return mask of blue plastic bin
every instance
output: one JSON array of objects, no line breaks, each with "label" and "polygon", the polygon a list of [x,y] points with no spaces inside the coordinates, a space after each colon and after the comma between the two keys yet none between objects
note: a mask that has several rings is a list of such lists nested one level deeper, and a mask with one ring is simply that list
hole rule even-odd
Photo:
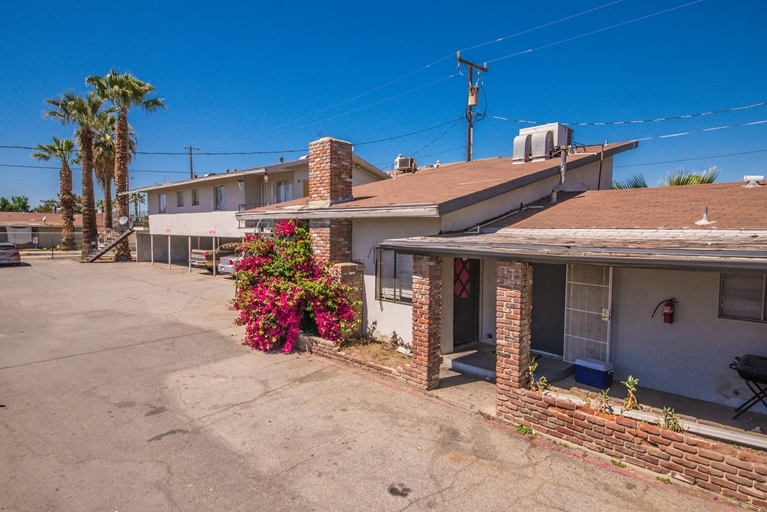
[{"label": "blue plastic bin", "polygon": [[576,382],[601,389],[605,389],[611,387],[613,383],[613,373],[614,369],[613,364],[599,360],[590,358],[584,358],[575,360],[575,378]]}]

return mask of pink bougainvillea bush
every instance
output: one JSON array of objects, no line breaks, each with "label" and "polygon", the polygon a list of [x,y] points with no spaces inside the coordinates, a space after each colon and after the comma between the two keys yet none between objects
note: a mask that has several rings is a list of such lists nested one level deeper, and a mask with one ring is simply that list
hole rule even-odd
[{"label": "pink bougainvillea bush", "polygon": [[244,344],[265,351],[270,351],[280,346],[283,353],[291,352],[299,333],[316,334],[331,341],[340,342],[344,333],[355,321],[355,304],[349,298],[351,289],[338,281],[330,274],[328,264],[317,261],[312,255],[309,232],[305,224],[291,220],[277,222],[273,237],[248,236],[240,247],[240,252],[247,255],[237,265],[237,292],[234,305],[239,314],[235,323],[246,326],[246,336]]}]

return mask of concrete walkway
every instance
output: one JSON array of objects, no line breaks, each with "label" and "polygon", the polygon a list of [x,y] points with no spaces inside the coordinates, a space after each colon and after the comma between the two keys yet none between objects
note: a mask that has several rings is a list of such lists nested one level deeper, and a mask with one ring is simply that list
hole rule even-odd
[{"label": "concrete walkway", "polygon": [[243,329],[232,325],[235,313],[226,307],[234,285],[228,280],[136,263],[89,265],[63,260],[34,260],[29,266],[0,268],[0,405],[0,475],[0,508],[17,511],[301,510],[355,511],[360,510],[519,510],[657,511],[720,510],[726,508],[709,495],[647,479],[538,440],[530,440],[476,414],[433,395],[398,386],[331,361],[304,355],[266,355],[241,346]]}]

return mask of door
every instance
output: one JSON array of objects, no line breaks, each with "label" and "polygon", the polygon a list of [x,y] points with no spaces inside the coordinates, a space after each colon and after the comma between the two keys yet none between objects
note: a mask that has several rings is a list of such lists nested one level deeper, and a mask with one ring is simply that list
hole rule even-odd
[{"label": "door", "polygon": [[479,337],[479,302],[480,292],[479,288],[480,278],[480,260],[455,258],[454,262],[453,333],[453,346],[477,341]]},{"label": "door", "polygon": [[564,317],[567,275],[567,265],[532,263],[534,280],[532,297],[533,303],[531,327],[531,349],[537,353],[544,353],[563,357]]},{"label": "door", "polygon": [[564,360],[573,363],[576,359],[585,357],[605,361],[609,361],[611,315],[612,267],[591,265],[567,265],[565,308]]}]

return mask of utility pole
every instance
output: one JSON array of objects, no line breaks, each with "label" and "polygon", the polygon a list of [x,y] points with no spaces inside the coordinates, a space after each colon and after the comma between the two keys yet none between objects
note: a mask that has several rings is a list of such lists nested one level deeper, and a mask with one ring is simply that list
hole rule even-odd
[{"label": "utility pole", "polygon": [[467,66],[468,72],[468,96],[466,116],[467,122],[467,127],[466,162],[472,161],[473,149],[473,107],[478,105],[478,97],[479,87],[473,83],[473,73],[476,68],[478,78],[480,71],[487,72],[487,63],[480,65],[462,58],[460,52],[457,52],[457,61],[459,70],[462,64]]},{"label": "utility pole", "polygon": [[184,145],[184,149],[188,149],[189,151],[189,161],[190,175],[190,179],[194,179],[193,166],[193,155],[192,151],[195,150],[199,151],[200,149],[199,147],[185,146]]}]

